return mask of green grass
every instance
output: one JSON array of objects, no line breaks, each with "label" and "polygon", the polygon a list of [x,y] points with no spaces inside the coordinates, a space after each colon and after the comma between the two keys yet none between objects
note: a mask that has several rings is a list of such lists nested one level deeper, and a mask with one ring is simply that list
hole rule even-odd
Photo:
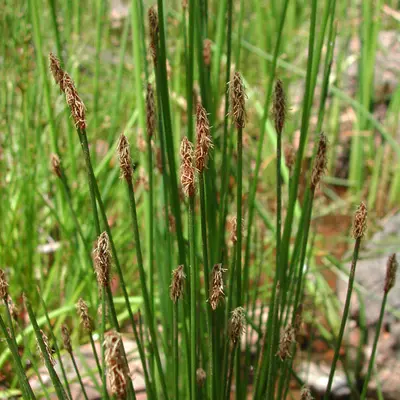
[{"label": "green grass", "polygon": [[[91,343],[113,329],[124,333],[132,329],[145,375],[149,398],[223,399],[234,393],[237,398],[287,398],[299,348],[292,344],[293,357],[281,361],[277,355],[281,330],[294,321],[297,305],[317,303],[316,318],[308,318],[314,311],[305,307],[304,320],[316,328],[337,353],[331,374],[333,378],[348,310],[342,316],[314,254],[327,251],[314,223],[325,215],[351,214],[362,198],[366,201],[373,226],[375,215],[387,213],[400,201],[400,181],[397,164],[400,154],[398,139],[400,91],[398,86],[385,99],[387,109],[383,120],[373,114],[378,95],[374,85],[377,55],[380,51],[379,32],[398,28],[398,22],[380,11],[386,1],[347,5],[343,0],[241,1],[189,1],[185,9],[180,1],[157,1],[158,25],[151,55],[148,13],[151,4],[140,0],[126,3],[126,16],[119,21],[111,17],[114,3],[103,0],[85,0],[81,6],[67,1],[5,1],[0,6],[0,172],[0,268],[5,271],[10,296],[21,309],[27,306],[28,316],[12,322],[7,308],[0,309],[2,333],[0,367],[7,366],[7,389],[29,398],[55,392],[58,398],[70,398],[63,367],[60,376],[45,357],[54,387],[32,394],[26,378],[36,375],[41,363],[36,350],[36,338],[43,352],[42,328],[56,348],[58,362],[65,360],[59,328],[67,323],[75,346],[89,341],[79,330],[79,320],[73,305],[83,296],[93,311],[102,306],[104,318],[96,324]],[[196,101],[200,101],[207,111],[213,145],[205,171],[196,176],[196,194],[186,199],[181,192],[179,146],[184,135],[196,143]],[[64,98],[49,72],[47,56],[52,51],[72,78],[86,107],[87,129],[76,128]],[[93,268],[92,251],[101,232],[107,231],[112,255],[112,283],[99,291]],[[246,92],[246,127],[237,129],[229,114],[233,104],[227,88],[235,71],[241,72]],[[309,183],[321,130],[331,143],[325,179],[318,190]],[[273,89],[278,78],[282,81],[288,102],[288,115],[282,132],[276,132],[271,110]],[[116,150],[121,132],[128,138],[135,168],[132,180],[121,181]],[[347,176],[336,177],[336,163],[345,140],[340,120],[342,115],[353,115]],[[223,263],[225,300],[213,311],[209,303],[212,265]],[[237,344],[229,340],[229,318],[236,307],[244,307],[248,331]],[[183,297],[174,305],[169,296],[171,273],[181,263],[187,276]],[[146,98],[147,84],[152,83],[155,96],[156,131],[151,138],[147,131]],[[282,154],[289,143],[296,144],[296,160],[291,173]],[[348,87],[347,66],[352,62],[359,66],[354,91]],[[211,39],[211,65],[203,62],[203,40]],[[51,153],[61,158],[61,175],[51,173]],[[197,388],[196,370],[201,367],[207,374],[205,388]],[[360,39],[363,44],[360,54],[349,54],[349,42]],[[237,217],[237,241],[231,242],[231,217]],[[255,315],[258,308],[271,310],[265,323]],[[89,374],[93,378],[107,365],[102,353],[97,369]],[[336,232],[335,241],[349,243],[348,232]],[[254,350],[250,342],[251,329],[259,336]],[[330,259],[330,263],[342,274],[341,261]],[[96,382],[108,397],[104,373],[102,381]],[[143,328],[138,321],[138,310],[143,310]],[[317,310],[328,309],[325,321]],[[131,386],[126,398],[136,398]],[[335,184],[346,188],[339,196]],[[389,193],[386,203],[380,193]],[[89,373],[79,366],[82,377]]]}]

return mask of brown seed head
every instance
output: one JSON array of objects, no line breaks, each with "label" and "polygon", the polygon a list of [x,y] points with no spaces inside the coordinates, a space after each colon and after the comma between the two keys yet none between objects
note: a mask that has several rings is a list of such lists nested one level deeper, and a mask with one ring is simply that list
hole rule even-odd
[{"label": "brown seed head", "polygon": [[186,277],[185,273],[184,272],[184,265],[182,264],[172,271],[172,279],[170,287],[170,296],[171,300],[175,303],[181,298],[183,297],[184,288],[184,284]]},{"label": "brown seed head", "polygon": [[72,353],[72,348],[70,334],[68,328],[64,323],[61,328],[61,332],[63,343],[63,345],[65,349],[68,353]]},{"label": "brown seed head", "polygon": [[355,239],[362,238],[364,235],[366,230],[367,224],[367,210],[366,205],[362,201],[356,211],[354,220],[353,225],[353,236]]},{"label": "brown seed head", "polygon": [[210,39],[206,38],[203,42],[203,55],[204,65],[208,67],[210,66],[211,62],[211,56],[212,56],[211,52],[211,48],[212,42]]},{"label": "brown seed head", "polygon": [[323,133],[321,133],[319,141],[318,149],[313,168],[312,172],[311,183],[311,187],[315,189],[320,182],[322,177],[326,170],[327,166],[327,155],[328,143],[326,135]]},{"label": "brown seed head", "polygon": [[8,284],[6,278],[6,276],[4,270],[0,269],[0,298],[6,301],[8,296]]},{"label": "brown seed head", "polygon": [[310,389],[307,386],[303,386],[303,388],[301,390],[301,395],[300,400],[314,400],[313,395],[312,397]]},{"label": "brown seed head", "polygon": [[203,106],[198,102],[196,113],[196,129],[197,141],[196,145],[195,156],[196,168],[201,174],[206,166],[209,155],[210,148],[214,147],[213,146],[212,139],[210,133],[210,128],[207,113]]},{"label": "brown seed head", "polygon": [[149,82],[147,86],[146,99],[146,120],[147,134],[151,139],[154,135],[156,128],[156,118],[155,105],[154,92],[151,84]]},{"label": "brown seed head", "polygon": [[235,72],[230,84],[231,108],[231,114],[237,129],[245,127],[246,118],[245,101],[246,96],[244,87],[241,76],[239,72]]},{"label": "brown seed head", "polygon": [[290,349],[291,345],[295,342],[295,331],[293,327],[292,327],[290,323],[284,330],[282,334],[281,335],[279,345],[279,349],[276,355],[282,360],[283,362],[286,358],[291,357]]},{"label": "brown seed head", "polygon": [[91,333],[93,330],[93,322],[90,316],[89,315],[89,310],[87,305],[85,301],[81,298],[77,302],[76,307],[77,311],[80,317],[81,323],[84,328],[86,332]]},{"label": "brown seed head", "polygon": [[157,59],[157,49],[158,37],[159,27],[158,18],[158,14],[155,7],[154,6],[149,8],[148,12],[148,16],[150,35],[150,52],[153,59],[153,61],[156,65]]},{"label": "brown seed head", "polygon": [[10,313],[13,319],[17,322],[18,320],[18,315],[19,311],[18,308],[13,301],[10,295],[8,295],[7,299],[8,307],[10,311]]},{"label": "brown seed head", "polygon": [[109,238],[106,232],[103,232],[99,237],[97,241],[97,245],[94,251],[94,258],[95,270],[97,279],[99,286],[104,288],[108,286],[110,277],[111,262],[111,258]]},{"label": "brown seed head", "polygon": [[195,192],[195,169],[193,165],[193,146],[186,136],[182,140],[180,149],[181,159],[181,184],[185,195],[189,197],[194,196]]},{"label": "brown seed head", "polygon": [[83,102],[79,96],[74,84],[70,76],[66,73],[64,73],[63,79],[61,84],[65,93],[66,101],[69,107],[76,126],[79,129],[86,129],[86,118],[85,116],[86,108]]},{"label": "brown seed head", "polygon": [[273,117],[275,124],[275,129],[277,134],[281,135],[282,133],[286,118],[287,109],[287,105],[285,93],[283,87],[282,81],[279,78],[276,82],[275,87],[273,99],[273,107],[272,111]]},{"label": "brown seed head", "polygon": [[230,321],[230,327],[229,331],[231,340],[234,345],[236,345],[240,339],[241,335],[245,332],[245,316],[244,309],[241,307],[237,307],[232,311],[232,315]]},{"label": "brown seed head", "polygon": [[59,59],[52,53],[50,53],[49,56],[50,69],[54,79],[57,85],[59,85],[61,90],[64,91],[63,82],[64,72],[61,66]]},{"label": "brown seed head", "polygon": [[206,380],[206,373],[203,368],[198,368],[196,371],[196,380],[198,387],[202,387],[204,384]]},{"label": "brown seed head", "polygon": [[121,177],[127,181],[131,181],[133,173],[131,156],[130,153],[130,146],[127,137],[123,134],[121,134],[119,140],[117,148],[118,155],[119,159],[121,173]]},{"label": "brown seed head", "polygon": [[119,399],[126,399],[127,395],[127,385],[130,378],[128,369],[123,350],[121,337],[117,332],[113,331],[106,334],[104,342],[105,352],[105,360],[107,367],[107,374],[111,388],[111,393]]},{"label": "brown seed head", "polygon": [[52,171],[56,176],[60,178],[62,177],[61,164],[60,157],[59,159],[58,155],[53,153],[52,155],[51,153],[51,165]]},{"label": "brown seed head", "polygon": [[210,285],[211,285],[210,289],[211,295],[209,300],[212,308],[214,310],[216,309],[219,303],[225,296],[224,292],[224,288],[223,273],[226,272],[226,269],[222,268],[222,264],[220,263],[214,265],[212,272],[212,277]]},{"label": "brown seed head", "polygon": [[295,156],[296,156],[294,147],[290,144],[286,146],[284,150],[285,161],[286,165],[289,170],[290,174],[292,171],[295,160]]},{"label": "brown seed head", "polygon": [[396,274],[398,266],[397,258],[395,253],[393,253],[388,259],[387,264],[386,277],[385,279],[384,292],[387,293],[395,286]]},{"label": "brown seed head", "polygon": [[[47,335],[45,334],[43,330],[40,330],[41,335],[45,346],[45,349],[51,364],[51,365],[55,366],[56,362],[52,354],[51,347],[50,347]],[[41,350],[39,343],[37,341],[37,348],[43,362],[45,363],[45,359]]]}]

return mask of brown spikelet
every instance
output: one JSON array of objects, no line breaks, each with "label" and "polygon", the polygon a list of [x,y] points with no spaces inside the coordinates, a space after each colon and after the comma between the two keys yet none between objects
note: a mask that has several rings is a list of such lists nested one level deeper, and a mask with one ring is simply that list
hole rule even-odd
[{"label": "brown spikelet", "polygon": [[8,285],[6,277],[4,270],[0,269],[0,298],[6,301],[8,296]]},{"label": "brown spikelet", "polygon": [[181,161],[181,167],[180,171],[181,175],[181,184],[185,195],[189,197],[194,196],[195,192],[195,169],[193,165],[193,146],[186,136],[182,140],[180,149]]},{"label": "brown spikelet", "polygon": [[171,300],[175,303],[179,300],[178,299],[182,298],[184,290],[184,284],[186,276],[184,272],[184,265],[179,265],[177,268],[172,271],[172,279],[170,287],[170,296]]},{"label": "brown spikelet", "polygon": [[387,264],[386,277],[385,279],[384,292],[387,293],[395,286],[396,274],[398,266],[397,258],[395,253],[393,253],[388,259]]},{"label": "brown spikelet", "polygon": [[237,129],[245,127],[246,118],[245,101],[246,96],[244,87],[241,76],[239,72],[235,72],[230,84],[231,109],[231,113],[232,117]]},{"label": "brown spikelet", "polygon": [[291,357],[290,349],[291,345],[295,342],[295,331],[293,327],[292,327],[290,323],[284,330],[280,338],[278,353],[276,354],[283,362],[286,358]]},{"label": "brown spikelet", "polygon": [[77,312],[80,317],[81,323],[86,332],[91,333],[93,330],[93,322],[90,316],[89,315],[89,310],[87,305],[85,301],[84,301],[81,297],[76,305]]},{"label": "brown spikelet", "polygon": [[[45,334],[43,330],[40,330],[41,335],[45,346],[46,352],[50,361],[51,365],[55,366],[56,362],[52,354],[50,345],[48,339],[47,335]],[[38,342],[37,343],[37,348],[43,362],[45,363],[45,359],[42,352]]]},{"label": "brown spikelet", "polygon": [[367,210],[366,206],[364,202],[361,202],[359,206],[356,211],[353,224],[353,238],[358,239],[363,237],[365,233],[367,225]]},{"label": "brown spikelet", "polygon": [[158,18],[158,14],[155,7],[154,6],[149,8],[148,13],[149,28],[150,34],[150,53],[153,59],[153,61],[156,65],[157,59],[157,51],[158,35],[159,29]]},{"label": "brown spikelet", "polygon": [[287,110],[287,105],[285,93],[283,87],[282,81],[279,78],[276,82],[275,87],[273,98],[273,104],[272,113],[275,125],[275,129],[278,135],[282,134],[283,128],[285,123]]},{"label": "brown spikelet", "polygon": [[306,386],[303,386],[301,390],[301,395],[300,400],[314,400],[313,395],[312,397],[310,389]]},{"label": "brown spikelet", "polygon": [[303,304],[300,304],[297,309],[296,312],[294,320],[294,332],[296,338],[301,328],[302,322]]},{"label": "brown spikelet", "polygon": [[61,69],[61,64],[58,58],[52,53],[50,53],[49,56],[50,69],[54,79],[57,85],[59,85],[61,90],[64,91],[63,82],[64,72],[62,68]]},{"label": "brown spikelet", "polygon": [[209,300],[212,308],[214,310],[216,309],[220,301],[224,298],[225,294],[224,293],[224,289],[223,272],[226,272],[226,269],[222,268],[222,264],[220,263],[214,265],[212,272],[212,278],[210,284],[210,289],[211,295]]},{"label": "brown spikelet", "polygon": [[245,316],[244,309],[241,307],[237,307],[232,311],[232,315],[230,321],[230,325],[229,332],[231,340],[234,345],[236,345],[240,339],[241,335],[245,332]]},{"label": "brown spikelet", "polygon": [[60,157],[59,159],[58,155],[53,153],[52,155],[51,153],[51,167],[53,174],[60,178],[62,177],[61,164]]},{"label": "brown spikelet", "polygon": [[61,333],[63,342],[63,346],[65,350],[69,353],[72,353],[72,348],[70,335],[68,327],[64,324],[61,327]]},{"label": "brown spikelet", "polygon": [[122,340],[120,336],[117,332],[113,331],[106,334],[104,342],[105,352],[105,360],[107,367],[107,374],[110,384],[111,394],[115,396],[119,399],[126,399],[127,395],[127,387],[129,378],[129,371],[124,358],[124,354],[122,344]]},{"label": "brown spikelet", "polygon": [[291,174],[293,167],[295,160],[295,151],[294,147],[290,144],[288,144],[284,149],[285,162],[288,169]]},{"label": "brown spikelet", "polygon": [[311,188],[314,189],[317,187],[320,182],[322,177],[326,170],[327,166],[327,155],[328,143],[326,135],[323,133],[321,133],[320,136],[317,154],[316,155],[312,172],[311,183]]},{"label": "brown spikelet", "polygon": [[147,84],[146,101],[146,121],[147,135],[151,138],[154,136],[156,128],[156,116],[155,105],[154,92],[151,84],[149,83]]},{"label": "brown spikelet", "polygon": [[99,286],[104,288],[108,286],[110,277],[111,262],[111,258],[109,238],[106,232],[103,232],[99,237],[97,241],[97,245],[94,251],[94,262],[96,275]]},{"label": "brown spikelet", "polygon": [[86,115],[85,117],[86,108],[77,91],[75,87],[74,83],[71,78],[67,73],[64,73],[61,86],[65,93],[66,101],[69,107],[76,126],[79,129],[86,129]]},{"label": "brown spikelet", "polygon": [[198,387],[202,387],[204,384],[206,380],[206,373],[203,368],[198,368],[196,371],[196,382],[198,386]]},{"label": "brown spikelet", "polygon": [[210,66],[211,62],[211,46],[212,42],[210,39],[206,38],[203,42],[203,57],[204,65],[208,67]]},{"label": "brown spikelet", "polygon": [[7,300],[8,307],[12,318],[17,322],[18,320],[18,316],[19,310],[18,308],[13,301],[10,295],[8,295]]},{"label": "brown spikelet", "polygon": [[233,217],[231,221],[231,234],[230,238],[233,244],[236,244],[237,240],[237,217]]},{"label": "brown spikelet", "polygon": [[203,106],[198,102],[196,112],[196,134],[197,138],[195,154],[196,169],[201,174],[206,166],[209,155],[209,151],[213,146],[212,139],[210,133],[210,128],[207,113]]},{"label": "brown spikelet", "polygon": [[121,178],[126,179],[124,180],[131,181],[133,173],[131,157],[130,152],[130,146],[127,137],[123,134],[121,134],[119,140],[117,148],[118,155],[119,159],[121,174]]},{"label": "brown spikelet", "polygon": [[188,0],[182,0],[182,7],[185,11],[187,9],[188,5]]}]

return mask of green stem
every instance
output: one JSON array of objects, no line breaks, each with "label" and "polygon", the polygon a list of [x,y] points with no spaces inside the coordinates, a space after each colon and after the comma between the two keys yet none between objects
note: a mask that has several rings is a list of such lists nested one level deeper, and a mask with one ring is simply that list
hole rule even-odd
[{"label": "green stem", "polygon": [[84,383],[83,383],[78,367],[76,363],[75,358],[72,352],[70,354],[71,360],[79,382],[82,391],[83,397],[84,395],[85,400],[89,400],[89,399],[86,392]]}]

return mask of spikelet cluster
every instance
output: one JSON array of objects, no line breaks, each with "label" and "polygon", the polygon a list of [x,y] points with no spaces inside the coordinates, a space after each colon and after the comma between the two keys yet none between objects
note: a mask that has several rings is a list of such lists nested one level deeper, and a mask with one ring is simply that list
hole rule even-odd
[{"label": "spikelet cluster", "polygon": [[8,284],[6,278],[6,276],[4,270],[0,269],[0,299],[6,300],[8,296]]},{"label": "spikelet cluster", "polygon": [[233,244],[236,244],[237,240],[237,237],[238,229],[241,229],[243,235],[244,221],[242,218],[241,224],[238,228],[237,218],[236,216],[231,218],[231,228],[230,239]]},{"label": "spikelet cluster", "polygon": [[230,320],[229,331],[231,342],[235,345],[237,344],[240,339],[241,335],[245,332],[245,313],[243,308],[241,307],[236,307],[232,312],[231,318]]},{"label": "spikelet cluster", "polygon": [[287,109],[287,105],[286,96],[283,87],[282,81],[279,78],[276,82],[274,92],[273,98],[272,115],[274,120],[276,133],[280,135],[282,133],[286,119]]},{"label": "spikelet cluster", "polygon": [[105,359],[107,367],[107,374],[110,384],[111,394],[115,396],[119,399],[125,399],[127,395],[127,388],[129,376],[128,368],[124,358],[124,354],[122,344],[122,340],[120,336],[117,332],[114,331],[107,334],[104,341],[105,353]]},{"label": "spikelet cluster", "polygon": [[63,346],[65,350],[69,353],[72,353],[72,348],[70,334],[68,327],[64,324],[63,324],[61,328],[61,333],[63,342]]},{"label": "spikelet cluster", "polygon": [[285,162],[288,169],[291,174],[293,167],[295,160],[295,150],[293,146],[289,144],[284,148],[284,152]]},{"label": "spikelet cluster", "polygon": [[151,83],[147,83],[146,102],[146,122],[147,134],[151,139],[154,135],[156,128],[156,116],[155,105],[154,92]]},{"label": "spikelet cluster", "polygon": [[121,134],[119,140],[118,144],[117,149],[119,160],[120,165],[121,177],[129,182],[132,178],[133,172],[129,143],[127,137],[123,134]]},{"label": "spikelet cluster", "polygon": [[283,361],[287,358],[292,356],[291,355],[290,350],[291,345],[295,342],[295,330],[292,326],[290,323],[284,330],[280,337],[279,347],[278,351],[276,355]]},{"label": "spikelet cluster", "polygon": [[225,296],[224,291],[224,287],[223,274],[227,270],[223,268],[221,263],[214,265],[212,272],[212,278],[210,284],[210,289],[211,295],[209,300],[211,306],[214,311],[220,302]]},{"label": "spikelet cluster", "polygon": [[89,311],[88,306],[85,301],[81,298],[77,301],[76,308],[81,321],[81,323],[86,332],[91,333],[93,330],[93,322],[89,314]]},{"label": "spikelet cluster", "polygon": [[195,169],[193,163],[193,146],[186,136],[182,140],[180,149],[181,161],[181,167],[180,171],[181,179],[181,183],[183,190],[184,194],[189,197],[194,196],[195,192]]},{"label": "spikelet cluster", "polygon": [[203,57],[204,65],[208,67],[210,66],[211,62],[211,45],[212,43],[210,39],[206,38],[203,42]]},{"label": "spikelet cluster", "polygon": [[58,155],[53,153],[52,155],[51,153],[51,167],[53,174],[60,178],[62,177],[61,164],[60,157],[59,159]]},{"label": "spikelet cluster", "polygon": [[196,371],[196,382],[198,386],[198,387],[202,387],[204,384],[206,380],[206,373],[203,368],[198,368]]},{"label": "spikelet cluster", "polygon": [[172,271],[172,278],[170,288],[170,296],[171,300],[175,303],[179,300],[178,299],[182,298],[184,290],[184,284],[186,277],[185,273],[184,272],[184,265],[182,264]]},{"label": "spikelet cluster", "polygon": [[245,102],[246,96],[244,87],[241,76],[239,72],[235,72],[232,79],[230,83],[231,110],[231,114],[234,122],[237,129],[243,128],[245,127],[246,117]]},{"label": "spikelet cluster", "polygon": [[109,283],[110,276],[111,262],[111,258],[109,238],[106,232],[103,232],[99,237],[97,241],[97,245],[94,251],[94,259],[95,271],[98,283],[100,287],[107,287]]},{"label": "spikelet cluster", "polygon": [[366,206],[364,202],[361,202],[359,206],[356,211],[353,224],[353,238],[358,239],[363,237],[365,233],[367,225],[367,210]]},{"label": "spikelet cluster", "polygon": [[196,134],[197,138],[195,156],[196,169],[201,174],[206,166],[209,155],[209,151],[213,146],[212,139],[210,133],[210,127],[208,118],[207,113],[203,106],[198,102],[196,112]]},{"label": "spikelet cluster", "polygon": [[56,83],[64,93],[66,98],[66,101],[69,107],[76,126],[79,129],[86,129],[86,115],[85,117],[86,110],[85,106],[79,95],[71,78],[61,67],[60,62],[54,54],[50,53],[49,57],[50,65],[50,69]]},{"label": "spikelet cluster", "polygon": [[388,259],[387,264],[386,277],[385,279],[384,292],[387,293],[395,286],[396,274],[398,266],[397,258],[395,253],[393,253]]},{"label": "spikelet cluster", "polygon": [[[56,363],[56,362],[52,354],[51,348],[49,342],[47,335],[45,334],[43,330],[40,330],[40,333],[45,346],[45,349],[49,359],[50,363],[54,366]],[[41,348],[39,344],[39,342],[37,342],[37,348],[41,358],[44,363],[45,363],[45,358],[41,350]]]},{"label": "spikelet cluster", "polygon": [[306,386],[303,386],[301,390],[301,395],[300,400],[314,400],[313,395],[312,397],[310,389]]},{"label": "spikelet cluster", "polygon": [[150,53],[153,59],[154,64],[158,63],[157,62],[157,52],[158,34],[159,30],[158,15],[156,8],[154,6],[149,8],[148,12],[148,16],[150,35]]},{"label": "spikelet cluster", "polygon": [[315,189],[320,182],[322,177],[326,170],[327,166],[327,155],[328,143],[326,135],[323,133],[320,134],[318,149],[314,164],[312,172],[311,183],[311,187]]}]

